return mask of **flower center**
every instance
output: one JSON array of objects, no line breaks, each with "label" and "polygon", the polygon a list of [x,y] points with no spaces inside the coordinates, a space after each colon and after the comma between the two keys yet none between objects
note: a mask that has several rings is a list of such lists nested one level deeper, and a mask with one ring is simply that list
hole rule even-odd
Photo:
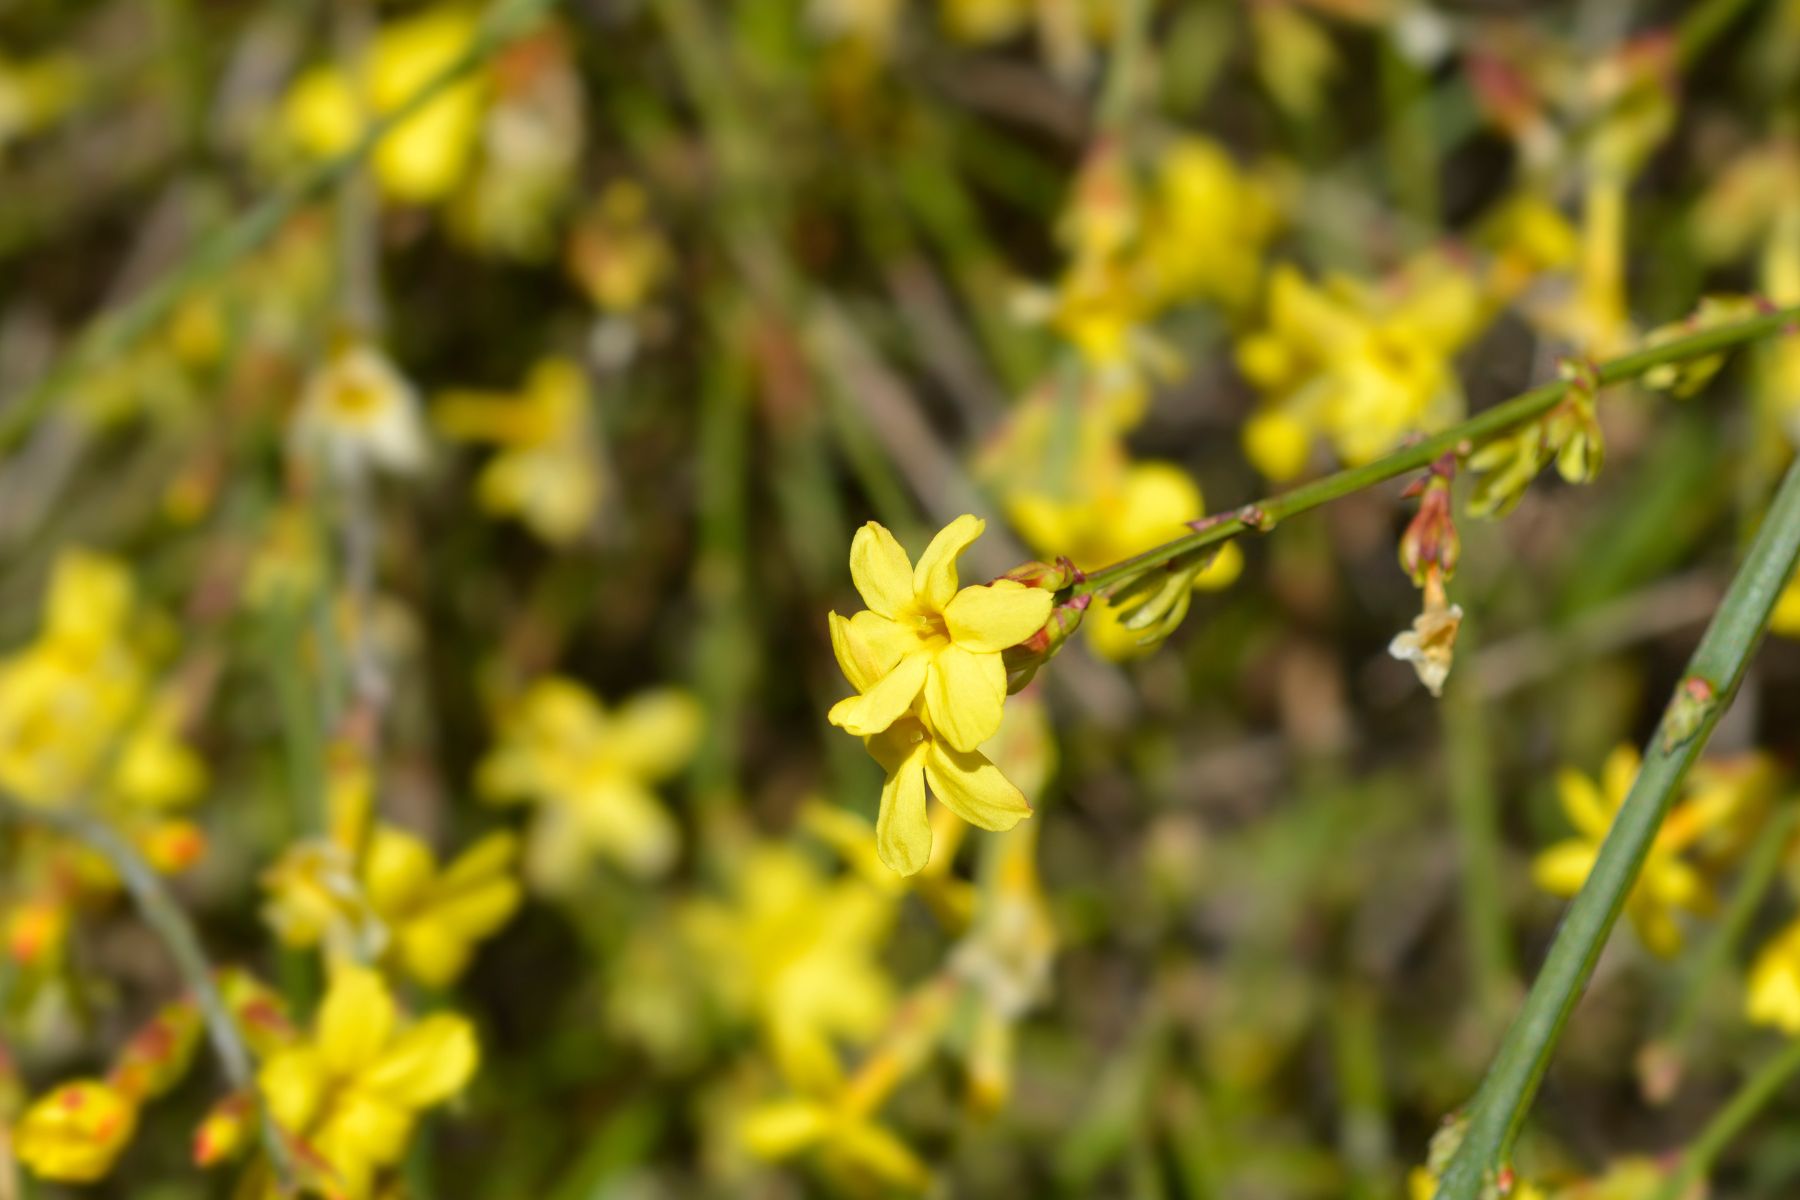
[{"label": "flower center", "polygon": [[915,609],[912,615],[912,623],[917,637],[931,649],[936,649],[952,641],[942,612],[921,607]]}]

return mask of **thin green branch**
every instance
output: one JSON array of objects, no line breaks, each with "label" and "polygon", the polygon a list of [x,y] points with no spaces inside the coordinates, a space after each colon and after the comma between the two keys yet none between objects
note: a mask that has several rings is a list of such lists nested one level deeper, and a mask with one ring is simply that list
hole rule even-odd
[{"label": "thin green branch", "polygon": [[1714,1162],[1725,1149],[1800,1070],[1800,1040],[1793,1040],[1775,1057],[1749,1078],[1689,1145],[1676,1167],[1664,1181],[1651,1200],[1683,1200],[1710,1171]]},{"label": "thin green branch", "polygon": [[262,1141],[283,1195],[288,1194],[293,1176],[291,1158],[281,1133],[261,1102],[252,1055],[215,982],[214,971],[191,921],[154,870],[130,844],[103,821],[74,809],[42,808],[0,798],[0,820],[40,825],[78,842],[104,858],[123,883],[144,920],[167,948],[181,979],[198,1006],[221,1069],[231,1090],[258,1097]]},{"label": "thin green branch", "polygon": [[[1447,453],[1463,455],[1486,441],[1546,414],[1564,399],[1571,385],[1560,380],[1536,387],[1439,433],[1423,439],[1374,462],[1325,477],[1202,523],[1195,531],[1091,573],[1071,589],[1070,596],[1093,595],[1135,579],[1180,557],[1253,529],[1266,532],[1279,521],[1428,465]],[[1780,333],[1789,326],[1800,324],[1800,304],[1731,324],[1718,326],[1612,359],[1597,366],[1598,381],[1606,386],[1635,379],[1657,367],[1706,357]]]},{"label": "thin green branch", "polygon": [[1584,885],[1568,909],[1541,969],[1472,1103],[1464,1137],[1440,1184],[1436,1200],[1478,1200],[1506,1161],[1564,1027],[1582,993],[1682,781],[1735,692],[1776,601],[1800,558],[1800,461],[1789,467],[1745,560],[1689,662],[1687,671],[1645,752],[1642,768],[1620,809]]},{"label": "thin green branch", "polygon": [[136,341],[156,328],[189,294],[262,245],[304,207],[346,180],[388,134],[531,27],[558,0],[495,0],[466,49],[399,105],[369,124],[359,139],[341,154],[308,170],[288,187],[264,200],[232,223],[200,242],[180,263],[123,306],[93,318],[37,383],[0,408],[0,454],[15,446],[57,398],[88,371],[128,350]]}]

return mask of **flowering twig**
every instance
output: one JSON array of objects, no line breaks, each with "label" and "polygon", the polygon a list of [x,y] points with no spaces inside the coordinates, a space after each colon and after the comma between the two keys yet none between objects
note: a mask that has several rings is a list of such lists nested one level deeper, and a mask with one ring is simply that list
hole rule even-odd
[{"label": "flowering twig", "polygon": [[[1335,473],[1280,494],[1195,523],[1194,531],[1133,557],[1089,573],[1087,579],[1074,585],[1071,595],[1103,593],[1178,558],[1250,530],[1267,531],[1282,520],[1414,470],[1428,466],[1448,452],[1461,456],[1491,439],[1552,411],[1575,385],[1563,378],[1534,388],[1447,429],[1368,464]],[[1698,359],[1791,330],[1800,323],[1800,304],[1674,339],[1596,364],[1593,375],[1599,385],[1611,385],[1635,379],[1659,366]]]},{"label": "flowering twig", "polygon": [[1655,735],[1645,749],[1642,768],[1619,811],[1584,885],[1569,907],[1544,964],[1471,1105],[1465,1135],[1440,1184],[1436,1200],[1476,1200],[1501,1171],[1566,1022],[1586,984],[1678,788],[1736,690],[1777,599],[1800,558],[1800,462],[1789,467],[1750,551],[1698,646]]},{"label": "flowering twig", "polygon": [[[215,982],[214,972],[190,920],[154,870],[133,847],[107,824],[78,811],[42,808],[0,798],[0,821],[38,824],[78,842],[103,858],[120,878],[145,921],[167,948],[179,974],[199,1009],[230,1090],[260,1096],[251,1053]],[[292,1169],[287,1144],[259,1098],[262,1140],[282,1196],[291,1192]]]},{"label": "flowering twig", "polygon": [[0,453],[17,444],[61,392],[96,365],[112,360],[166,319],[189,294],[265,243],[299,210],[346,180],[385,137],[460,79],[528,30],[558,0],[496,0],[464,51],[431,77],[401,103],[370,123],[352,146],[301,175],[292,185],[273,195],[201,243],[173,269],[130,302],[90,321],[56,363],[33,385],[0,410]]}]

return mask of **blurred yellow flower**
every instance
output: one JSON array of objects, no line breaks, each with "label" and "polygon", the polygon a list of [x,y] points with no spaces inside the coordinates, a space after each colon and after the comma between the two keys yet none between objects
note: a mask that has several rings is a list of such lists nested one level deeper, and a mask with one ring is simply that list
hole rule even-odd
[{"label": "blurred yellow flower", "polygon": [[[959,589],[956,560],[985,529],[985,521],[964,514],[937,534],[915,567],[888,529],[871,521],[853,537],[850,559],[852,579],[869,608],[846,620],[833,612],[829,618],[840,666],[859,692],[833,706],[828,720],[855,735],[868,737],[889,729],[920,701],[921,714],[954,751],[971,752],[999,729],[1008,685],[1001,652],[1034,634],[1050,617],[1051,593],[1006,579]],[[846,654],[840,631],[854,629],[862,651],[853,658]],[[923,822],[922,792],[918,813]]]},{"label": "blurred yellow flower", "polygon": [[685,768],[698,743],[702,727],[701,708],[693,698],[673,688],[642,693],[610,712],[578,682],[553,676],[535,683],[502,710],[497,743],[478,767],[477,787],[485,799],[497,802],[530,802],[539,808],[527,846],[527,871],[536,884],[552,891],[566,887],[598,852],[638,875],[656,875],[671,865],[678,848],[679,832],[652,787]]},{"label": "blurred yellow flower", "polygon": [[289,432],[294,449],[302,458],[331,470],[337,476],[359,476],[372,469],[409,475],[423,468],[428,448],[417,392],[384,354],[371,344],[352,339],[337,347],[307,381]]},{"label": "blurred yellow flower", "polygon": [[19,1121],[13,1133],[14,1153],[32,1172],[42,1178],[73,1183],[90,1183],[105,1177],[136,1130],[137,1106],[109,1084],[94,1080],[82,1080],[61,1085],[35,1102]]},{"label": "blurred yellow flower", "polygon": [[[1682,910],[1702,916],[1711,913],[1717,904],[1712,887],[1702,874],[1681,856],[1717,817],[1688,803],[1677,804],[1653,841],[1637,881],[1627,899],[1625,909],[1645,946],[1665,958],[1679,951],[1684,937],[1675,914]],[[1555,895],[1572,898],[1586,880],[1613,819],[1639,773],[1640,756],[1633,746],[1621,745],[1607,757],[1598,783],[1570,768],[1560,771],[1557,782],[1562,806],[1577,835],[1548,848],[1534,859],[1533,876],[1538,886]]]},{"label": "blurred yellow flower", "polygon": [[554,545],[568,544],[591,526],[601,498],[601,476],[592,445],[591,399],[581,365],[566,358],[544,358],[533,367],[521,392],[514,394],[461,391],[446,392],[433,407],[433,420],[440,432],[450,439],[494,443],[499,449],[479,474],[476,493],[483,508],[492,514],[518,516],[537,536]]},{"label": "blurred yellow flower", "polygon": [[1774,1027],[1790,1035],[1800,1034],[1800,920],[1796,920],[1769,940],[1758,953],[1750,969],[1746,983],[1745,1014],[1750,1023]]},{"label": "blurred yellow flower", "polygon": [[[350,74],[336,66],[316,67],[298,78],[285,100],[282,115],[287,134],[306,152],[321,159],[343,154],[364,134],[373,119],[396,110],[467,49],[477,28],[473,12],[461,6],[445,6],[387,23],[377,32],[364,59]],[[477,71],[446,87],[384,137],[370,156],[374,174],[386,194],[405,203],[432,203],[446,198],[467,175],[476,146],[481,114],[490,88],[487,77]]]},{"label": "blurred yellow flower", "polygon": [[383,825],[373,831],[365,856],[362,876],[371,908],[387,929],[387,953],[403,972],[429,987],[445,987],[464,971],[476,943],[490,936],[508,921],[520,902],[520,889],[511,871],[518,852],[517,840],[509,833],[488,834],[440,870],[425,842],[399,829]]},{"label": "blurred yellow flower", "polygon": [[863,1043],[881,1030],[892,1008],[894,991],[880,961],[895,915],[895,899],[852,874],[829,878],[804,853],[777,843],[763,843],[749,852],[731,883],[729,898],[693,900],[682,911],[681,928],[694,953],[707,963],[708,986],[732,1014],[755,1022],[787,1079],[796,1087],[826,1086],[839,1077],[836,1042]]},{"label": "blurred yellow flower", "polygon": [[603,313],[624,314],[639,309],[668,274],[672,263],[671,248],[649,217],[650,196],[636,180],[620,179],[607,184],[571,233],[567,254],[569,271]]},{"label": "blurred yellow flower", "polygon": [[1224,148],[1208,139],[1190,135],[1175,139],[1159,156],[1155,165],[1154,189],[1148,199],[1139,254],[1152,293],[1163,306],[1201,299],[1211,301],[1232,313],[1240,312],[1254,300],[1261,278],[1268,244],[1278,228],[1280,211],[1276,189],[1266,177],[1241,170]]},{"label": "blurred yellow flower", "polygon": [[151,695],[151,665],[142,628],[144,617],[129,570],[118,561],[79,549],[66,549],[53,565],[37,639],[0,660],[0,788],[28,803],[61,805],[86,792],[94,800],[144,814],[193,802],[206,785],[205,765],[178,735],[184,712],[172,694]]},{"label": "blurred yellow flower", "polygon": [[1303,471],[1311,438],[1325,438],[1347,464],[1364,464],[1391,449],[1409,432],[1440,427],[1460,413],[1463,401],[1451,358],[1476,332],[1485,316],[1481,293],[1469,274],[1445,261],[1428,257],[1412,264],[1401,278],[1379,287],[1339,276],[1317,287],[1285,263],[1271,277],[1266,326],[1240,339],[1237,349],[1239,369],[1264,394],[1264,406],[1244,429],[1245,448],[1255,466],[1271,479],[1284,482]]},{"label": "blurred yellow flower", "polygon": [[[927,784],[940,801],[968,823],[991,831],[1009,830],[1032,811],[1022,794],[979,749],[964,750],[937,734],[926,705],[913,705],[864,739],[867,749],[886,772],[876,827],[877,848],[883,863],[904,876],[922,871],[931,859],[932,831],[926,808]],[[831,612],[829,618],[834,650],[840,667],[862,698],[883,685],[883,658],[856,623]],[[1002,669],[999,686],[1004,700],[1005,678]]]},{"label": "blurred yellow flower", "polygon": [[274,1052],[261,1067],[257,1081],[275,1122],[327,1168],[331,1194],[349,1200],[364,1200],[373,1195],[377,1173],[401,1159],[420,1113],[457,1095],[474,1074],[479,1056],[474,1030],[462,1016],[439,1013],[410,1024],[401,1021],[393,997],[376,972],[343,962],[335,968],[311,1037]]}]

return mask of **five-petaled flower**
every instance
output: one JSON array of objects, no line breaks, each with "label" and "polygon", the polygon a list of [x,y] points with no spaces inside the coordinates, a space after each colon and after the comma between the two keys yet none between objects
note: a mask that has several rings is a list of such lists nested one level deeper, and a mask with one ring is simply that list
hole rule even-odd
[{"label": "five-petaled flower", "polygon": [[[917,707],[919,719],[882,743],[893,750],[936,742],[953,751],[970,753],[999,729],[1008,684],[1001,652],[1041,629],[1052,609],[1051,593],[1008,580],[959,589],[956,560],[986,528],[983,520],[964,514],[938,533],[915,566],[889,530],[869,521],[853,538],[850,560],[852,577],[869,609],[845,620],[832,613],[831,625],[840,663],[859,693],[834,705],[828,719],[853,735],[869,737],[887,732]],[[852,671],[840,629],[853,632],[861,648]]]}]

